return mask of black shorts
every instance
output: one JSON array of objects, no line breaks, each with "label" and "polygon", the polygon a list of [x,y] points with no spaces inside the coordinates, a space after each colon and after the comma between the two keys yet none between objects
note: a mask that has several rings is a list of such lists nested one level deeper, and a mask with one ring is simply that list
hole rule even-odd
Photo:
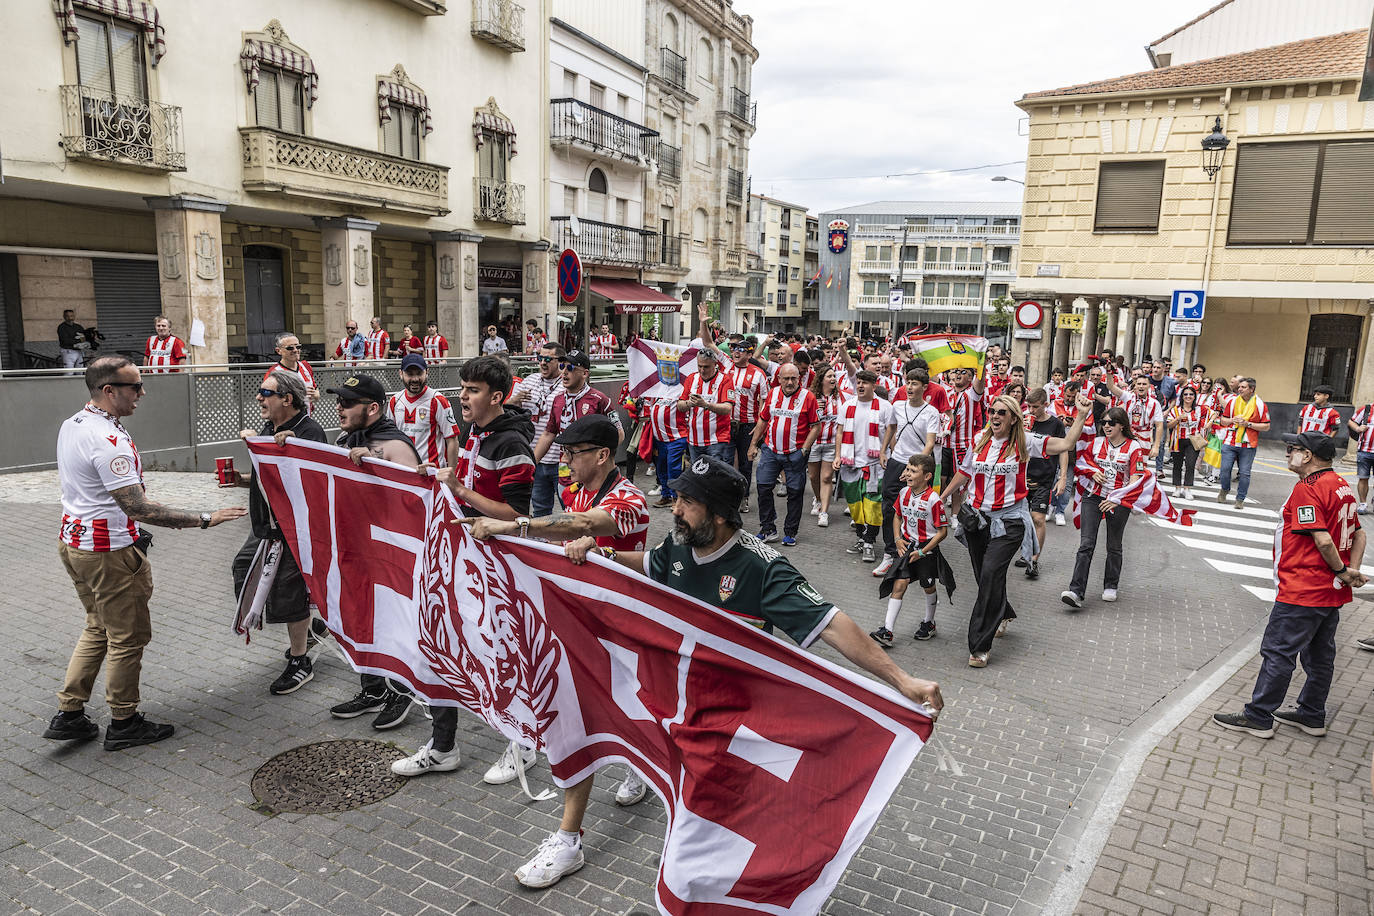
[{"label": "black shorts", "polygon": [[1028,503],[1031,513],[1048,514],[1050,504],[1053,498],[1054,481],[1044,483],[1029,481]]},{"label": "black shorts", "polygon": [[917,559],[915,554],[917,547],[909,547],[907,553],[898,559],[883,578],[883,584],[887,585],[889,593],[891,584],[900,579],[916,581],[924,588],[929,588],[937,582],[939,575],[939,546]]},{"label": "black shorts", "polygon": [[[270,624],[283,624],[303,621],[310,617],[308,590],[291,550],[287,547],[283,551],[264,611],[264,622]],[[260,539],[251,534],[234,559],[231,568],[236,594],[242,591]]]}]

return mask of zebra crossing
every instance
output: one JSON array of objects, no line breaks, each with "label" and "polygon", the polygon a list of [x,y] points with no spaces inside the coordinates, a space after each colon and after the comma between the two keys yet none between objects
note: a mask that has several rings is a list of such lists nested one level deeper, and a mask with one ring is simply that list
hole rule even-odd
[{"label": "zebra crossing", "polygon": [[[1245,509],[1237,510],[1232,502],[1218,504],[1214,502],[1218,487],[1214,484],[1198,483],[1194,488],[1195,501],[1174,500],[1178,508],[1196,508],[1190,525],[1182,525],[1155,518],[1148,519],[1152,525],[1166,529],[1174,540],[1193,551],[1213,570],[1222,575],[1239,577],[1241,587],[1265,603],[1275,601],[1273,561],[1273,543],[1280,521],[1280,512],[1259,507],[1255,500],[1247,498]],[[1374,582],[1355,593],[1368,597],[1374,596]],[[1374,578],[1374,566],[1364,566],[1361,571]]]}]

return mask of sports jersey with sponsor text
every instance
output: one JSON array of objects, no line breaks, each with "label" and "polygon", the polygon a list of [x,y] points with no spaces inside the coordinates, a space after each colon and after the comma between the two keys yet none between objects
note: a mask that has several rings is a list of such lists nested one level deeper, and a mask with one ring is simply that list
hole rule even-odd
[{"label": "sports jersey with sponsor text", "polygon": [[57,443],[57,459],[63,512],[59,540],[71,548],[97,552],[107,552],[129,546],[138,538],[137,524],[120,509],[110,492],[134,485],[143,486],[141,461],[133,439],[115,416],[89,403],[61,425]]},{"label": "sports jersey with sponsor text", "polygon": [[595,537],[597,546],[611,548],[618,551],[637,551],[645,548],[650,520],[645,496],[639,488],[616,471],[612,480],[598,492],[588,488],[574,487],[565,488],[560,498],[566,511],[578,513],[598,508],[607,512],[617,524],[617,534]]},{"label": "sports jersey with sponsor text", "polygon": [[1330,535],[1342,563],[1349,566],[1355,532],[1361,528],[1357,512],[1357,500],[1348,482],[1329,467],[1309,475],[1296,483],[1284,505],[1281,515],[1282,523],[1275,532],[1274,551],[1274,575],[1279,602],[1306,607],[1323,608],[1340,607],[1352,599],[1352,589],[1337,578],[1313,540],[1313,532],[1324,531]]},{"label": "sports jersey with sponsor text", "polygon": [[451,404],[445,396],[427,386],[419,396],[413,398],[407,389],[389,397],[387,413],[398,427],[409,436],[425,462],[438,467],[447,466],[446,442],[459,434]]}]

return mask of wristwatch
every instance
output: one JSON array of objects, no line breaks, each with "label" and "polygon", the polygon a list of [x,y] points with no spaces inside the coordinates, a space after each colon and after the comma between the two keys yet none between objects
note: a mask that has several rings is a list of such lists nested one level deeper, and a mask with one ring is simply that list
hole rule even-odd
[{"label": "wristwatch", "polygon": [[515,521],[519,528],[520,537],[524,538],[528,536],[528,530],[531,520],[528,516],[519,516]]},{"label": "wristwatch", "polygon": [[211,512],[202,512],[200,515],[200,522],[199,527],[203,530],[209,528],[212,518]]}]

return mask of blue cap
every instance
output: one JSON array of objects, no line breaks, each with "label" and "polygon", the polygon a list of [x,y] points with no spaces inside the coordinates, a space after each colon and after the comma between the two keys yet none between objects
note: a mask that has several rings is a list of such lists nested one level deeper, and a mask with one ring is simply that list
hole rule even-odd
[{"label": "blue cap", "polygon": [[411,368],[418,368],[427,370],[427,365],[425,359],[419,354],[415,353],[411,353],[403,356],[400,366],[401,372]]}]

